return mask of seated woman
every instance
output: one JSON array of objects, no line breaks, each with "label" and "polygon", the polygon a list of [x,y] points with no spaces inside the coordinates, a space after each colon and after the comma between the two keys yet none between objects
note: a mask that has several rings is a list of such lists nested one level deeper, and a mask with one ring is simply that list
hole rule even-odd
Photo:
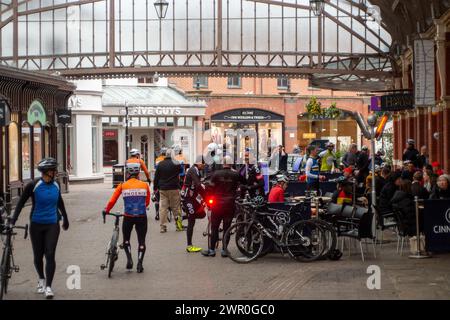
[{"label": "seated woman", "polygon": [[342,205],[343,204],[352,205],[353,201],[352,187],[352,183],[348,181],[344,178],[342,177],[343,179],[338,180],[338,189],[333,193],[332,200],[331,200],[333,203]]},{"label": "seated woman", "polygon": [[437,185],[432,192],[430,196],[430,199],[450,199],[450,177],[447,175],[440,175],[437,181]]},{"label": "seated woman", "polygon": [[422,171],[416,171],[413,176],[413,180],[411,188],[413,197],[417,196],[420,199],[428,199],[429,197],[429,193],[425,187],[423,186],[424,182],[423,175]]},{"label": "seated woman", "polygon": [[416,234],[416,215],[414,198],[412,194],[411,187],[411,181],[403,178],[399,184],[399,189],[395,193],[391,201],[392,208],[398,212],[400,216],[401,223],[404,227],[404,231],[408,236],[412,236]]},{"label": "seated woman", "polygon": [[400,186],[401,178],[401,172],[396,172],[392,173],[389,179],[382,189],[380,193],[379,202],[379,207],[380,213],[381,215],[392,212],[391,200],[398,189],[399,184]]}]

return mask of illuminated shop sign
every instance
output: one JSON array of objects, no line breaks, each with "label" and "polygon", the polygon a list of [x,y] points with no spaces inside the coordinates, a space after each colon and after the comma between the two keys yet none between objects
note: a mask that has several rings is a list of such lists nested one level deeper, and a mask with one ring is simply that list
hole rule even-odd
[{"label": "illuminated shop sign", "polygon": [[397,93],[381,96],[371,97],[371,111],[380,111],[389,112],[405,110],[414,108],[414,96],[410,93]]},{"label": "illuminated shop sign", "polygon": [[153,116],[168,116],[179,115],[183,112],[182,111],[180,107],[131,107],[133,108],[129,108],[129,114],[132,115],[139,115],[146,116],[144,115]]},{"label": "illuminated shop sign", "polygon": [[283,121],[285,117],[268,111],[256,109],[236,109],[213,115],[211,118],[212,121],[233,122],[251,122],[266,121],[264,122],[273,121]]}]

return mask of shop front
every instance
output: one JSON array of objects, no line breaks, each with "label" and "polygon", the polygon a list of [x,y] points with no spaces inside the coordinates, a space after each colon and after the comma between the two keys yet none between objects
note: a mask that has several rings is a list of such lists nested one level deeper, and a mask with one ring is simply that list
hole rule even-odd
[{"label": "shop front", "polygon": [[340,116],[333,118],[311,116],[307,113],[303,113],[298,116],[298,145],[303,149],[307,147],[311,142],[329,141],[335,144],[336,150],[347,151],[350,144],[355,143],[359,145],[362,142],[357,124],[352,118],[350,112],[342,110],[340,110]]},{"label": "shop front", "polygon": [[0,172],[1,177],[0,194],[10,203],[14,205],[20,195],[25,184],[41,175],[37,169],[37,165],[42,158],[50,156],[56,158],[59,164],[59,177],[63,190],[67,190],[68,181],[66,169],[67,158],[65,153],[66,137],[66,126],[59,116],[67,109],[67,102],[74,89],[73,85],[59,77],[43,75],[4,66],[0,66],[0,101],[8,111],[8,119],[1,128],[4,139],[0,139],[1,150],[0,163],[3,168]]},{"label": "shop front", "polygon": [[284,130],[283,126],[284,120],[283,116],[269,111],[258,109],[242,108],[244,109],[234,109],[211,115],[211,142],[216,143],[219,147],[223,149],[223,154],[231,156],[237,164],[242,164],[247,156],[252,164],[256,161],[268,161],[278,145],[283,145]]},{"label": "shop front", "polygon": [[205,115],[205,102],[188,100],[179,92],[169,87],[139,86],[104,86],[103,91],[103,109],[104,113],[102,117],[103,135],[103,161],[106,172],[115,164],[121,164],[126,160],[127,146],[128,151],[135,148],[141,151],[141,157],[149,168],[154,168],[156,158],[160,155],[162,147],[179,147],[187,163],[194,163],[197,145],[197,131],[201,132],[201,128],[197,128],[198,119]]}]

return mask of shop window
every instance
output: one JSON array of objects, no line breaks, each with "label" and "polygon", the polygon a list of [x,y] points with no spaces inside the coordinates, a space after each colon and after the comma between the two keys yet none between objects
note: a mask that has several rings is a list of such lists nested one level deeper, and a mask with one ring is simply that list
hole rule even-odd
[{"label": "shop window", "polygon": [[180,127],[184,127],[185,125],[185,118],[183,117],[178,117],[177,120],[177,126]]},{"label": "shop window", "polygon": [[42,137],[42,128],[40,123],[35,123],[33,127],[33,151],[34,157],[33,159],[34,177],[39,177],[40,173],[37,169],[38,164],[43,158],[42,148],[43,144]]},{"label": "shop window", "polygon": [[51,127],[47,125],[47,126],[44,127],[44,157],[50,157],[51,141],[50,142],[51,138]]},{"label": "shop window", "polygon": [[258,150],[259,152],[258,156],[258,160],[267,160],[271,158],[278,145],[282,144],[282,123],[260,123],[258,129],[258,140],[259,146]]},{"label": "shop window", "polygon": [[140,120],[140,126],[143,127],[148,127],[148,118],[146,117],[141,117]]},{"label": "shop window", "polygon": [[131,127],[137,127],[141,126],[139,124],[139,117],[131,117],[131,122],[130,120]]},{"label": "shop window", "polygon": [[104,129],[103,132],[103,162],[105,166],[111,166],[118,163],[118,130],[114,129]]},{"label": "shop window", "polygon": [[166,121],[164,117],[159,117],[157,118],[158,126],[164,126]]},{"label": "shop window", "polygon": [[119,117],[111,117],[110,119],[110,123],[113,124],[118,124],[119,122]]},{"label": "shop window", "polygon": [[110,118],[108,117],[102,117],[102,123],[105,124],[109,124],[110,122]]},{"label": "shop window", "polygon": [[289,88],[290,82],[288,78],[286,77],[278,77],[277,80],[277,88],[280,90],[287,90]]},{"label": "shop window", "polygon": [[22,180],[31,179],[31,140],[31,129],[28,123],[24,123],[22,126],[21,134],[22,150],[21,154],[22,158]]},{"label": "shop window", "polygon": [[150,117],[149,120],[149,127],[155,127],[156,125],[156,118],[154,117]]},{"label": "shop window", "polygon": [[173,127],[174,125],[174,118],[172,117],[167,117],[166,120],[166,125],[169,127]]},{"label": "shop window", "polygon": [[228,88],[241,88],[241,77],[239,76],[230,76],[232,77],[228,77]]},{"label": "shop window", "polygon": [[193,78],[193,88],[199,89],[200,88],[207,88],[208,86],[208,77],[206,76],[198,76]]},{"label": "shop window", "polygon": [[11,122],[8,129],[9,142],[9,181],[19,181],[19,145],[18,128],[17,123]]},{"label": "shop window", "polygon": [[186,127],[192,127],[193,125],[193,118],[191,117],[186,117],[185,119],[185,123]]}]

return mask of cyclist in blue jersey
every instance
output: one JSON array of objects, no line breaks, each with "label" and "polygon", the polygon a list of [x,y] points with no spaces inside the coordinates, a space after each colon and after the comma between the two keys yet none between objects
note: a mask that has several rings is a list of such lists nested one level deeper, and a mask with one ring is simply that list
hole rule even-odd
[{"label": "cyclist in blue jersey", "polygon": [[318,153],[318,148],[312,145],[308,147],[308,152],[310,155],[306,163],[305,171],[307,180],[308,190],[319,190],[319,181],[324,181],[326,176],[320,175],[320,167]]},{"label": "cyclist in blue jersey", "polygon": [[[32,201],[30,231],[30,235],[34,256],[34,264],[39,277],[37,289],[37,293],[44,293],[47,299],[52,299],[54,294],[51,288],[56,266],[55,257],[55,253],[60,232],[60,226],[59,222],[62,218],[63,222],[62,226],[64,230],[68,230],[69,223],[63,200],[61,196],[60,188],[59,184],[55,181],[57,174],[57,161],[52,158],[45,158],[38,163],[37,168],[41,173],[41,177],[27,184],[16,207],[12,220],[13,226],[18,218],[27,200],[31,197]],[[43,261],[44,255],[46,260],[45,273]]]}]

